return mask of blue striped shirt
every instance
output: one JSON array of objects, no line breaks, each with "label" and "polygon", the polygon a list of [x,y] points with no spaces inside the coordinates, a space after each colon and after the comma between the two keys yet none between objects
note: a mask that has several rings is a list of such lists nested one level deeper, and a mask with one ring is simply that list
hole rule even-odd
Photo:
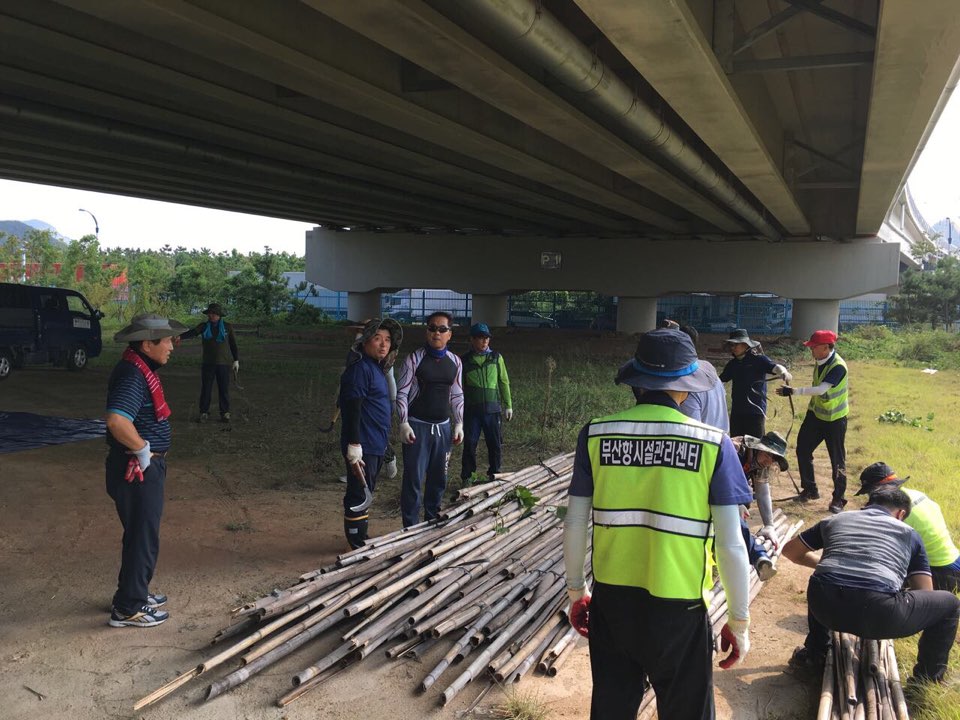
[{"label": "blue striped shirt", "polygon": [[[142,372],[130,362],[121,359],[114,368],[109,379],[106,409],[108,413],[115,413],[132,421],[137,431],[144,440],[150,443],[152,452],[166,452],[171,446],[171,431],[169,420],[157,421],[151,395]],[[110,447],[124,450],[128,449],[108,432],[106,441]],[[156,371],[156,363],[141,355],[150,367]]]}]

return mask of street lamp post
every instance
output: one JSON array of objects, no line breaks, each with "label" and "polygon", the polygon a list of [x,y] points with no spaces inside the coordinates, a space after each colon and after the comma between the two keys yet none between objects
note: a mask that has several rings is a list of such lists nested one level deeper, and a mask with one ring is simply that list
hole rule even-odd
[{"label": "street lamp post", "polygon": [[77,210],[86,213],[90,215],[94,222],[95,226],[95,236],[99,239],[99,227],[97,219],[95,215],[91,211],[81,208]]}]

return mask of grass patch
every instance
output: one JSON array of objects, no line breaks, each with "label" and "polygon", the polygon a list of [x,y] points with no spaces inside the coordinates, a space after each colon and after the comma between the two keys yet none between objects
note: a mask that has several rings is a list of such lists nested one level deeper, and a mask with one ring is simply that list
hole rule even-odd
[{"label": "grass patch", "polygon": [[230,522],[225,525],[225,530],[232,532],[245,532],[253,530],[251,523],[244,521],[239,521],[237,522]]},{"label": "grass patch", "polygon": [[528,691],[522,691],[511,687],[507,692],[506,700],[494,707],[492,717],[502,720],[547,720],[551,715],[550,711],[545,702],[539,694]]}]

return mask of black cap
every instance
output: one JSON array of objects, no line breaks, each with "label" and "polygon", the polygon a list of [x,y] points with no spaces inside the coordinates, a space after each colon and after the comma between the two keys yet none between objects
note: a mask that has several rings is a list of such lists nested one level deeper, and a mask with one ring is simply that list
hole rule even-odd
[{"label": "black cap", "polygon": [[898,487],[906,482],[910,477],[899,478],[893,469],[881,460],[870,465],[861,472],[860,476],[861,488],[857,491],[856,495],[867,494],[882,486]]}]

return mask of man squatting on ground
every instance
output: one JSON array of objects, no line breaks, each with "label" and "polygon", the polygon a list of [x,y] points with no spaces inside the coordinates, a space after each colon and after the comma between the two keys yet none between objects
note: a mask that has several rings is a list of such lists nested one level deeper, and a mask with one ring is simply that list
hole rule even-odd
[{"label": "man squatting on ground", "polygon": [[203,312],[209,319],[182,334],[180,339],[188,339],[199,335],[202,341],[201,390],[199,405],[200,414],[199,422],[207,422],[214,381],[217,385],[220,416],[222,422],[231,422],[229,390],[231,363],[233,372],[239,372],[238,350],[233,325],[222,320],[225,314],[220,303],[211,303]]},{"label": "man squatting on ground", "polygon": [[955,593],[960,592],[960,553],[953,541],[939,505],[921,491],[912,488],[902,487],[910,477],[900,479],[888,464],[881,462],[876,462],[864,469],[860,476],[861,487],[856,494],[869,494],[880,489],[900,487],[911,500],[911,511],[904,521],[921,535],[930,566],[934,589],[947,591]]},{"label": "man squatting on ground", "polygon": [[733,437],[747,435],[759,438],[765,434],[765,425],[767,401],[767,389],[766,380],[768,375],[780,376],[787,385],[792,381],[792,376],[782,364],[778,364],[761,352],[759,342],[751,340],[745,329],[734,329],[723,343],[729,347],[732,357],[720,374],[720,380],[725,383],[731,381],[730,433]]},{"label": "man squatting on ground", "polygon": [[[780,543],[772,525],[772,504],[766,470],[775,460],[765,452],[757,452],[745,446],[742,437],[737,437],[733,442],[747,478],[751,481],[760,509],[763,526],[759,534],[769,539],[775,547]],[[688,417],[720,429],[729,434],[729,420],[723,383],[718,379],[710,390],[688,393],[679,410]],[[748,551],[748,558],[761,580],[765,582],[775,576],[776,570],[764,547],[752,534],[746,520],[750,513],[744,506],[741,510],[741,532]],[[688,325],[680,328],[691,340],[695,348],[698,340],[698,333],[696,329]],[[675,329],[680,326],[674,321],[666,320],[661,323],[661,328]],[[640,388],[632,388],[638,401],[643,392]],[[786,470],[786,461],[782,458],[781,467]],[[754,448],[756,438],[750,438]]]},{"label": "man squatting on ground", "polygon": [[[399,377],[396,403],[404,462],[401,495],[401,511],[403,526],[408,527],[420,522],[421,498],[425,520],[436,519],[446,485],[451,444],[460,444],[463,439],[463,410],[462,365],[459,357],[446,348],[452,334],[453,316],[445,312],[436,312],[427,317],[426,342],[404,360]],[[451,412],[453,427],[451,431]]]},{"label": "man squatting on ground", "polygon": [[[691,340],[679,330],[661,329],[642,335],[633,359],[620,368],[616,381],[644,391],[634,408],[589,422],[579,434],[564,531],[564,554],[572,624],[589,639],[593,687],[591,714],[593,720],[635,720],[644,692],[643,676],[648,676],[656,694],[659,717],[675,720],[706,720],[714,717],[712,670],[713,636],[707,613],[712,577],[714,545],[731,618],[722,630],[722,650],[733,649],[720,666],[726,669],[742,659],[749,650],[748,560],[740,530],[738,506],[753,498],[730,438],[720,430],[690,419],[678,409],[689,393],[709,390],[718,380],[710,363],[699,363]],[[585,594],[584,565],[591,509],[593,516],[593,597]]]},{"label": "man squatting on ground", "polygon": [[804,344],[809,348],[816,363],[813,372],[813,387],[798,387],[782,386],[775,391],[782,396],[811,395],[807,412],[798,433],[796,452],[801,484],[800,501],[819,499],[813,462],[813,453],[821,442],[825,442],[831,464],[834,489],[829,509],[833,513],[840,513],[846,504],[845,439],[849,410],[847,365],[835,350],[837,334],[829,330],[816,330]]},{"label": "man squatting on ground", "polygon": [[485,440],[488,458],[487,476],[492,479],[495,473],[500,471],[502,459],[502,419],[509,421],[513,418],[512,401],[508,374],[502,355],[490,348],[491,333],[488,324],[476,323],[470,327],[470,339],[471,349],[461,356],[463,368],[464,416],[464,443],[462,457],[461,479],[464,486],[469,485],[471,477],[477,468],[476,454],[481,431]]},{"label": "man squatting on ground", "polygon": [[170,410],[156,371],[167,363],[173,350],[173,339],[187,328],[181,323],[149,313],[136,316],[131,323],[114,336],[115,341],[129,343],[108,380],[106,408],[106,439],[109,450],[105,465],[107,493],[113,500],[123,528],[121,565],[109,623],[113,627],[153,627],[168,619],[169,614],[159,608],[167,602],[165,595],[149,593],[159,551],[159,530],[164,501],[165,457],[171,445]]},{"label": "man squatting on ground", "polygon": [[347,473],[347,483],[344,499],[344,530],[348,544],[355,549],[365,544],[368,531],[368,510],[356,511],[351,509],[362,505],[365,499],[364,484],[373,493],[382,466],[390,434],[393,404],[386,373],[396,357],[402,338],[402,329],[395,320],[375,318],[367,322],[360,335],[351,348],[346,366],[340,378],[339,406],[341,410],[341,450],[344,454]]},{"label": "man squatting on ground", "polygon": [[[892,639],[910,636],[920,632],[917,662],[913,669],[913,680],[940,682],[944,676],[960,617],[960,599],[950,592],[933,590],[930,569],[922,540],[916,531],[902,521],[910,514],[911,500],[902,490],[892,487],[873,491],[864,510],[857,512],[843,512],[820,522],[785,545],[783,555],[794,562],[814,569],[808,584],[808,633],[803,647],[797,648],[789,664],[796,668],[821,671],[830,643],[830,630],[854,634],[866,639]],[[905,579],[909,584],[910,590],[902,590]],[[823,549],[820,559],[813,552]]]}]

